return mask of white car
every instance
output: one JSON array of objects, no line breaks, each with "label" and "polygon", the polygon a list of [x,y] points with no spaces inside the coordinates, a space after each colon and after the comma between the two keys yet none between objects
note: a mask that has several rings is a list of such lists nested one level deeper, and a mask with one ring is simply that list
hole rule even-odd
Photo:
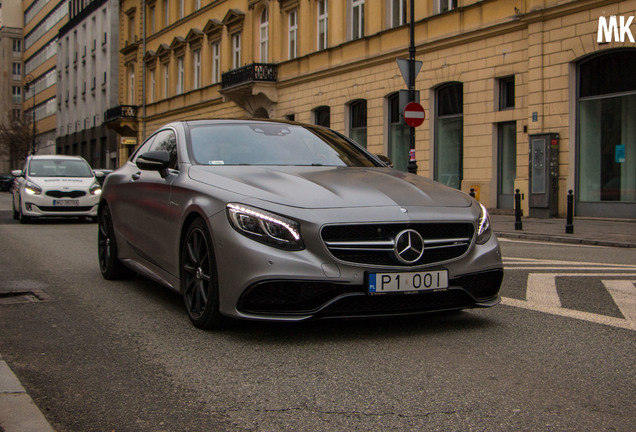
[{"label": "white car", "polygon": [[97,216],[97,207],[101,193],[101,187],[98,182],[95,174],[86,160],[78,156],[46,155],[27,156],[23,170],[14,170],[11,174],[17,178],[17,184],[13,189],[13,217],[23,223],[28,223],[31,219],[41,217],[88,217],[95,221]]}]

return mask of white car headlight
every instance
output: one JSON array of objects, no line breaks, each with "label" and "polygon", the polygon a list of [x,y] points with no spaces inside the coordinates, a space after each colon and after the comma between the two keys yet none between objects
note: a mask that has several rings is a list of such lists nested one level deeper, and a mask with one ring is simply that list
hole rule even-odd
[{"label": "white car headlight", "polygon": [[98,183],[94,183],[90,188],[89,191],[91,195],[100,195],[102,191],[101,187]]},{"label": "white car headlight", "polygon": [[33,182],[27,181],[25,185],[25,192],[29,195],[38,195],[42,193],[42,188],[37,185]]},{"label": "white car headlight", "polygon": [[480,215],[478,220],[478,224],[477,243],[482,244],[486,243],[491,237],[491,232],[489,216],[486,208],[480,203],[480,209],[481,207]]},{"label": "white car headlight", "polygon": [[229,203],[226,208],[229,221],[238,232],[256,241],[275,247],[287,250],[301,250],[305,248],[301,238],[298,222],[292,220],[285,217],[256,208],[236,203]]}]

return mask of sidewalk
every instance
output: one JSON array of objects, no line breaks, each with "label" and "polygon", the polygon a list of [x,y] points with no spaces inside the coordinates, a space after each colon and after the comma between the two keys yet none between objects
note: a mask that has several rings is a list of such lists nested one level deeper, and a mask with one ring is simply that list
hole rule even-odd
[{"label": "sidewalk", "polygon": [[617,247],[636,248],[636,219],[628,219],[574,218],[573,223],[573,234],[565,233],[566,223],[566,218],[556,218],[544,219],[521,217],[522,230],[515,230],[515,215],[490,214],[491,225],[498,238],[513,238],[544,241]]},{"label": "sidewalk", "polygon": [[21,384],[4,360],[0,356],[0,431],[7,432],[52,432],[54,431],[42,413],[34,403]]}]

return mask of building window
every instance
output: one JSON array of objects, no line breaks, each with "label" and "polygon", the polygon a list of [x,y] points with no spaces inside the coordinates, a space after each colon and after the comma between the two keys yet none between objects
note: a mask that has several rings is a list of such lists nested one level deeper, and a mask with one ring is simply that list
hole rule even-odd
[{"label": "building window", "polygon": [[13,39],[13,49],[12,49],[14,53],[21,53],[22,51],[22,41],[19,39]]},{"label": "building window", "polygon": [[352,40],[358,39],[364,37],[364,0],[352,0],[352,9],[351,13],[352,21]]},{"label": "building window", "polygon": [[264,8],[261,14],[260,21],[260,61],[263,63],[267,63],[268,59],[268,33],[269,29],[268,12],[268,8]]},{"label": "building window", "polygon": [[134,105],[135,103],[135,96],[134,92],[135,80],[135,76],[134,65],[129,66],[129,90],[128,101],[130,105]]},{"label": "building window", "polygon": [[12,101],[14,104],[18,104],[22,103],[21,92],[21,87],[19,86],[13,86],[12,89]]},{"label": "building window", "polygon": [[170,23],[170,5],[169,0],[163,0],[164,14],[164,27],[168,27]]},{"label": "building window", "polygon": [[328,47],[328,0],[319,0],[317,4],[318,14],[318,41],[317,50],[323,50]]},{"label": "building window", "polygon": [[212,44],[212,83],[218,83],[220,80],[220,42],[216,42]]},{"label": "building window", "polygon": [[201,50],[195,50],[193,53],[193,88],[198,90],[201,86]]},{"label": "building window", "polygon": [[22,67],[21,63],[14,63],[16,62],[12,63],[12,69],[13,79],[16,80],[20,80],[22,72],[21,73]]},{"label": "building window", "polygon": [[181,56],[177,58],[177,81],[176,94],[182,94],[184,90],[184,58],[185,57]]},{"label": "building window", "polygon": [[390,15],[391,23],[391,28],[398,27],[405,24],[407,19],[407,0],[391,0],[391,17]]},{"label": "building window", "polygon": [[197,10],[201,9],[201,0],[195,0],[195,11],[199,11]]},{"label": "building window", "polygon": [[361,146],[366,148],[367,144],[367,100],[359,100],[352,102],[349,106],[350,121],[349,134],[350,138],[356,142]]},{"label": "building window", "polygon": [[156,98],[155,97],[156,80],[155,73],[155,69],[150,69],[149,72],[149,101],[150,103],[154,103]]},{"label": "building window", "polygon": [[585,59],[577,65],[578,80],[577,121],[577,146],[578,178],[576,213],[585,216],[602,216],[607,214],[607,202],[612,204],[611,210],[613,217],[633,217],[636,200],[636,101],[636,82],[624,71],[636,70],[636,49],[612,51]]},{"label": "building window", "polygon": [[499,98],[499,110],[511,109],[515,107],[515,81],[514,76],[508,76],[510,77],[505,77],[498,80]]},{"label": "building window", "polygon": [[129,35],[128,44],[126,45],[134,43],[136,38],[135,33],[135,23],[134,16],[129,16],[128,23],[128,33]]},{"label": "building window", "polygon": [[154,6],[151,6],[150,9],[149,13],[150,23],[150,34],[154,34],[156,30],[156,10]]},{"label": "building window", "polygon": [[410,134],[409,127],[402,122],[399,101],[399,93],[395,93],[388,97],[388,103],[389,130],[388,139],[388,156],[393,163],[393,167],[403,171],[407,171],[409,159],[410,139]]},{"label": "building window", "polygon": [[319,126],[330,127],[330,106],[322,106],[314,109],[314,123]]},{"label": "building window", "polygon": [[463,176],[463,83],[452,82],[441,86],[436,91],[435,147],[435,159],[434,174],[435,180],[453,188],[460,189]]},{"label": "building window", "polygon": [[290,11],[288,15],[288,51],[289,59],[293,59],[297,57],[297,10],[293,9],[295,10]]},{"label": "building window", "polygon": [[437,0],[437,3],[438,13],[442,13],[445,12],[455,9],[457,6],[457,0]]},{"label": "building window", "polygon": [[179,19],[182,19],[185,15],[185,4],[184,0],[179,0]]},{"label": "building window", "polygon": [[168,99],[169,95],[169,65],[170,64],[166,63],[163,66],[163,97]]},{"label": "building window", "polygon": [[241,32],[232,35],[232,68],[235,69],[239,68],[241,64]]}]

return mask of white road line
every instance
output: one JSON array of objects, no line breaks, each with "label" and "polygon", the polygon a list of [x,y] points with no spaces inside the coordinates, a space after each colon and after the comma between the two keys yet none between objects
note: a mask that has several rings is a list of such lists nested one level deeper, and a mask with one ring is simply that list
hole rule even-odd
[{"label": "white road line", "polygon": [[[548,266],[544,267],[538,266],[531,267],[525,266],[508,266],[504,265],[504,269],[515,270],[554,270],[577,271],[575,270],[584,271],[615,271],[619,272],[632,271],[636,269],[632,268],[612,267],[595,267],[583,266],[577,267],[569,266]],[[584,277],[587,273],[581,273]],[[621,275],[621,273],[617,273],[617,275]]]},{"label": "white road line", "polygon": [[594,245],[590,245],[577,243],[572,243],[562,242],[564,243],[549,241],[538,241],[517,239],[513,239],[507,238],[497,237],[497,239],[500,243],[503,242],[517,243],[534,244],[539,244],[545,246],[565,247],[588,248],[607,248],[611,246]]},{"label": "white road line", "polygon": [[[578,319],[600,324],[636,331],[636,280],[630,279],[636,276],[635,272],[629,273],[529,273],[526,291],[526,300],[521,300],[502,297],[502,304],[570,318]],[[556,277],[599,277],[603,278],[616,277],[629,277],[629,280],[607,279],[601,279],[619,309],[625,318],[619,318],[564,308],[562,308],[556,287]]]},{"label": "white road line", "polygon": [[526,296],[527,302],[544,308],[560,308],[561,304],[556,287],[556,279],[555,274],[545,273],[531,273],[528,275]]},{"label": "white road line", "polygon": [[602,282],[625,318],[632,323],[633,326],[636,326],[636,281],[624,280],[602,280]]},{"label": "white road line", "polygon": [[559,308],[543,307],[531,304],[526,301],[502,297],[502,304],[515,307],[536,311],[564,317],[577,319],[610,326],[636,331],[636,326],[633,321],[585,312],[569,309]]}]

